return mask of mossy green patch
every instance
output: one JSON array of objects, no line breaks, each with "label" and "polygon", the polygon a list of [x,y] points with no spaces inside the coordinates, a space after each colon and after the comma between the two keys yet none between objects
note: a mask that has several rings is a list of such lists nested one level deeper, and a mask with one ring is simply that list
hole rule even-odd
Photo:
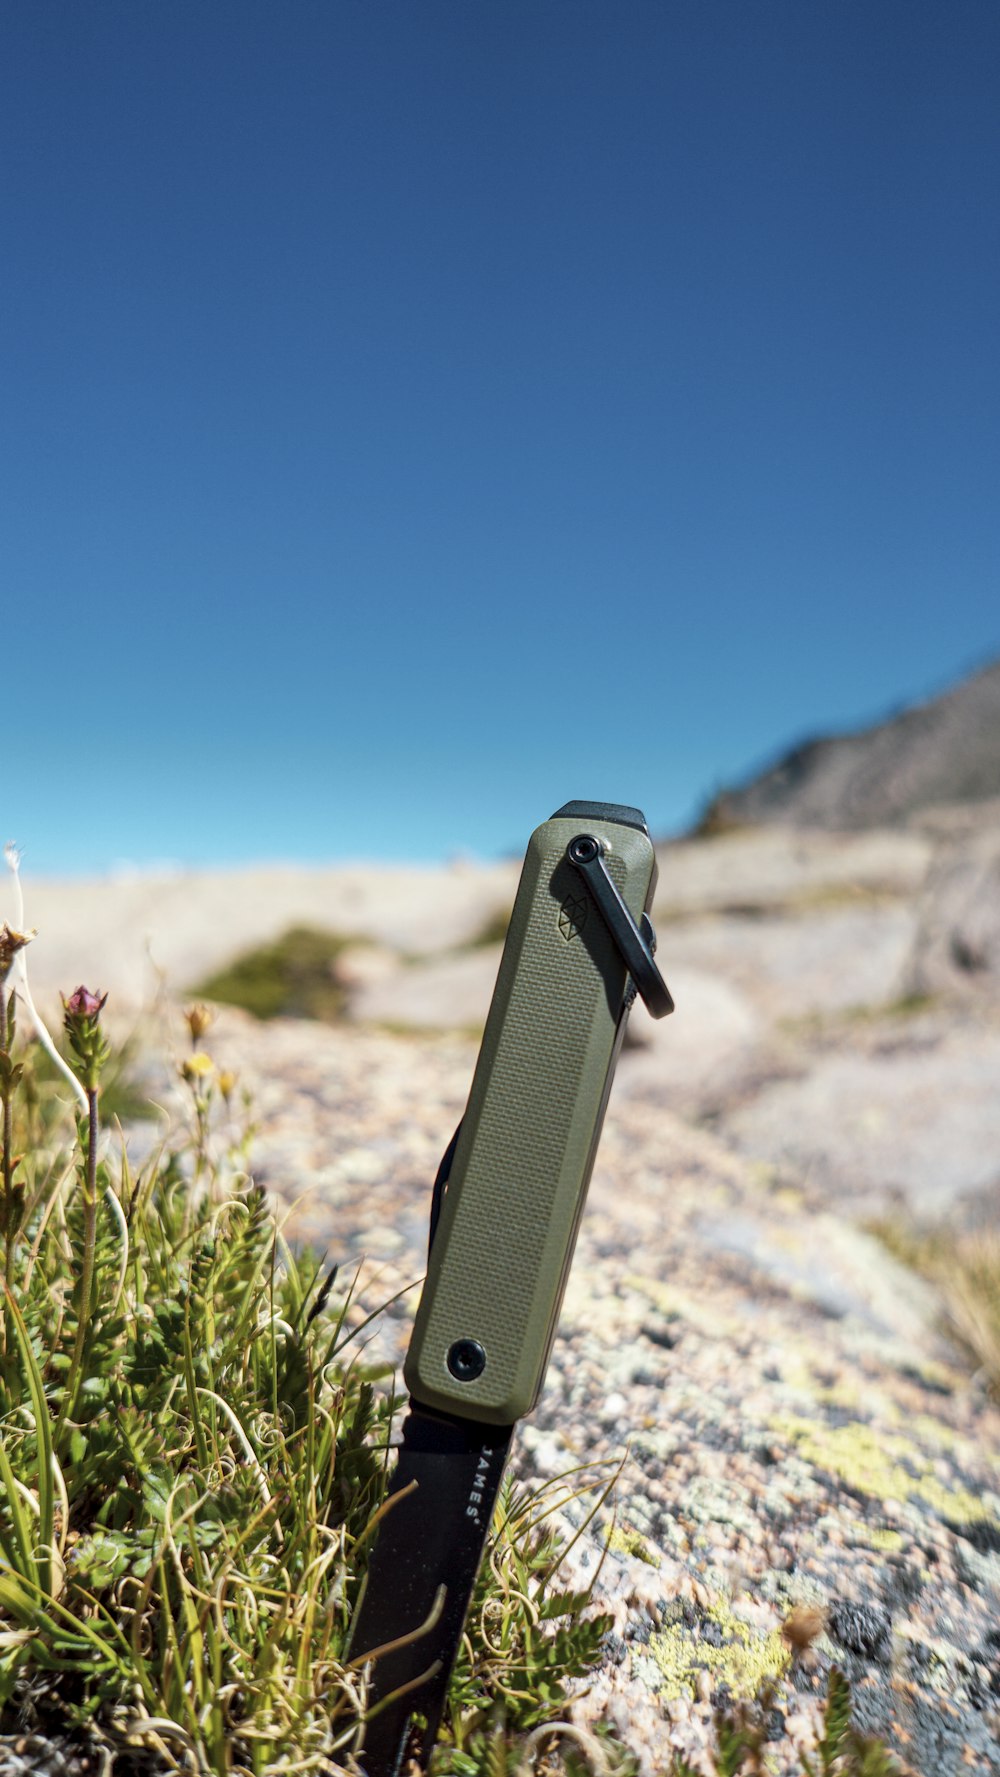
[{"label": "mossy green patch", "polygon": [[932,1474],[928,1473],[921,1477],[915,1488],[916,1495],[929,1506],[940,1519],[953,1523],[968,1524],[985,1522],[982,1498],[961,1487],[950,1488]]},{"label": "mossy green patch", "polygon": [[747,1170],[749,1179],[752,1185],[758,1189],[770,1191],[776,1186],[779,1175],[777,1167],[772,1163],[760,1160],[750,1161]]},{"label": "mossy green patch", "polygon": [[847,1378],[830,1385],[819,1385],[816,1390],[816,1399],[827,1407],[852,1413],[858,1423],[865,1422],[873,1417],[889,1429],[905,1424],[912,1428],[913,1421],[905,1418],[894,1399],[873,1384],[867,1377],[857,1379]]},{"label": "mossy green patch", "polygon": [[805,1207],[806,1201],[804,1193],[792,1185],[782,1185],[773,1189],[770,1198],[770,1207],[788,1213],[797,1214]]},{"label": "mossy green patch", "polygon": [[859,1408],[861,1399],[861,1391],[857,1381],[847,1380],[832,1385],[818,1384],[816,1391],[816,1399],[827,1405],[849,1411]]},{"label": "mossy green patch", "polygon": [[337,933],[296,926],[274,941],[243,953],[225,968],[202,982],[193,990],[199,997],[240,1007],[262,1020],[283,1016],[332,1022],[343,1015],[347,1002],[347,990],[337,976],[336,963],[342,951],[356,941]]},{"label": "mossy green patch", "polygon": [[778,1630],[763,1635],[722,1603],[707,1614],[722,1633],[721,1645],[695,1635],[678,1623],[652,1634],[647,1650],[663,1679],[657,1690],[665,1701],[694,1695],[699,1670],[709,1671],[714,1687],[725,1684],[734,1698],[752,1699],[758,1695],[765,1682],[779,1678],[788,1667],[791,1651]]},{"label": "mossy green patch", "polygon": [[838,1033],[858,1026],[886,1021],[904,1021],[916,1018],[936,1007],[941,1002],[935,995],[909,994],[891,1000],[871,1003],[859,1002],[837,1009],[783,1017],[778,1022],[779,1029],[791,1036],[820,1036]]}]

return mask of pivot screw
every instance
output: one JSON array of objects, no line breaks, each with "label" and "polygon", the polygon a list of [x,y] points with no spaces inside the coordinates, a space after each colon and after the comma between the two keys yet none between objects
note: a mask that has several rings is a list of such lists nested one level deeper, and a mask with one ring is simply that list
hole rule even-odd
[{"label": "pivot screw", "polygon": [[447,1365],[450,1372],[460,1382],[470,1382],[478,1378],[483,1372],[486,1366],[486,1353],[481,1344],[474,1339],[464,1338],[453,1343],[447,1354]]},{"label": "pivot screw", "polygon": [[570,860],[577,864],[585,864],[593,862],[601,853],[602,849],[598,840],[592,836],[584,834],[576,837],[571,841],[568,850]]}]

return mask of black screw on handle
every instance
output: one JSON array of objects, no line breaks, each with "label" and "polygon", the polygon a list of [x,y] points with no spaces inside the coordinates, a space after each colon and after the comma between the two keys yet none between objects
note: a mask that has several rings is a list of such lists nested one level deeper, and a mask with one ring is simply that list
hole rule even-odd
[{"label": "black screw on handle", "polygon": [[567,846],[566,857],[584,880],[633,981],[649,1012],[655,1018],[666,1016],[674,1010],[674,1001],[654,960],[653,949],[655,938],[649,918],[644,912],[640,926],[636,925],[605,864],[601,842],[592,835],[584,833],[574,837]]},{"label": "black screw on handle", "polygon": [[483,1347],[476,1339],[464,1338],[454,1342],[447,1353],[447,1363],[449,1371],[456,1379],[464,1382],[477,1379],[486,1368],[486,1353]]}]

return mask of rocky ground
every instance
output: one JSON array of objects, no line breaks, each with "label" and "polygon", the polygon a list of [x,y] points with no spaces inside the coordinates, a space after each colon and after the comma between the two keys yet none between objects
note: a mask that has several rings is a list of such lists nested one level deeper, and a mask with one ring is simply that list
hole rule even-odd
[{"label": "rocky ground", "polygon": [[[1000,1416],[944,1329],[938,1295],[892,1259],[867,1226],[995,1221],[1000,1170],[1000,817],[927,817],[913,830],[852,835],[768,830],[663,848],[657,911],[661,962],[679,1008],[661,1027],[633,1014],[633,1042],[623,1055],[543,1404],[518,1438],[521,1474],[545,1482],[577,1463],[620,1463],[612,1540],[595,1591],[616,1620],[603,1668],[579,1712],[610,1717],[656,1777],[675,1748],[704,1756],[713,1707],[775,1675],[770,1752],[775,1773],[798,1771],[831,1661],[850,1674],[860,1723],[885,1735],[920,1777],[1000,1770]],[[473,942],[511,896],[517,867],[461,865],[444,872],[276,872],[31,891],[27,918],[42,929],[32,957],[39,1001],[80,978],[114,991],[122,1016],[149,996],[147,944],[175,999],[233,951],[302,919],[358,936],[343,965],[352,995],[350,1022],[331,1028],[222,1013],[210,1037],[214,1055],[252,1088],[259,1120],[257,1172],[289,1213],[288,1232],[360,1263],[363,1308],[399,1295],[368,1339],[394,1359],[402,1349],[425,1249],[429,1183],[464,1102],[500,950]],[[794,1661],[780,1627],[797,1607],[819,1611],[823,1631]],[[605,1508],[575,1547],[580,1573],[593,1576],[611,1520]]]}]

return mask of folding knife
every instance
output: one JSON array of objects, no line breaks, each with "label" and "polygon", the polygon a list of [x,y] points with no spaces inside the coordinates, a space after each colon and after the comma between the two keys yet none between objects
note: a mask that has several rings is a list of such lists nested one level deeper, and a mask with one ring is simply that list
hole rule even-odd
[{"label": "folding knife", "polygon": [[654,959],[655,939],[648,915],[656,882],[656,857],[642,812],[622,805],[570,801],[535,831],[529,843],[465,1115],[442,1162],[433,1193],[429,1265],[403,1372],[410,1398],[398,1460],[377,1530],[351,1644],[352,1660],[371,1661],[366,1720],[358,1759],[368,1777],[392,1777],[427,1768],[516,1421],[533,1409],[541,1390],[627,1016],[637,991],[657,1018],[674,1008]]}]

